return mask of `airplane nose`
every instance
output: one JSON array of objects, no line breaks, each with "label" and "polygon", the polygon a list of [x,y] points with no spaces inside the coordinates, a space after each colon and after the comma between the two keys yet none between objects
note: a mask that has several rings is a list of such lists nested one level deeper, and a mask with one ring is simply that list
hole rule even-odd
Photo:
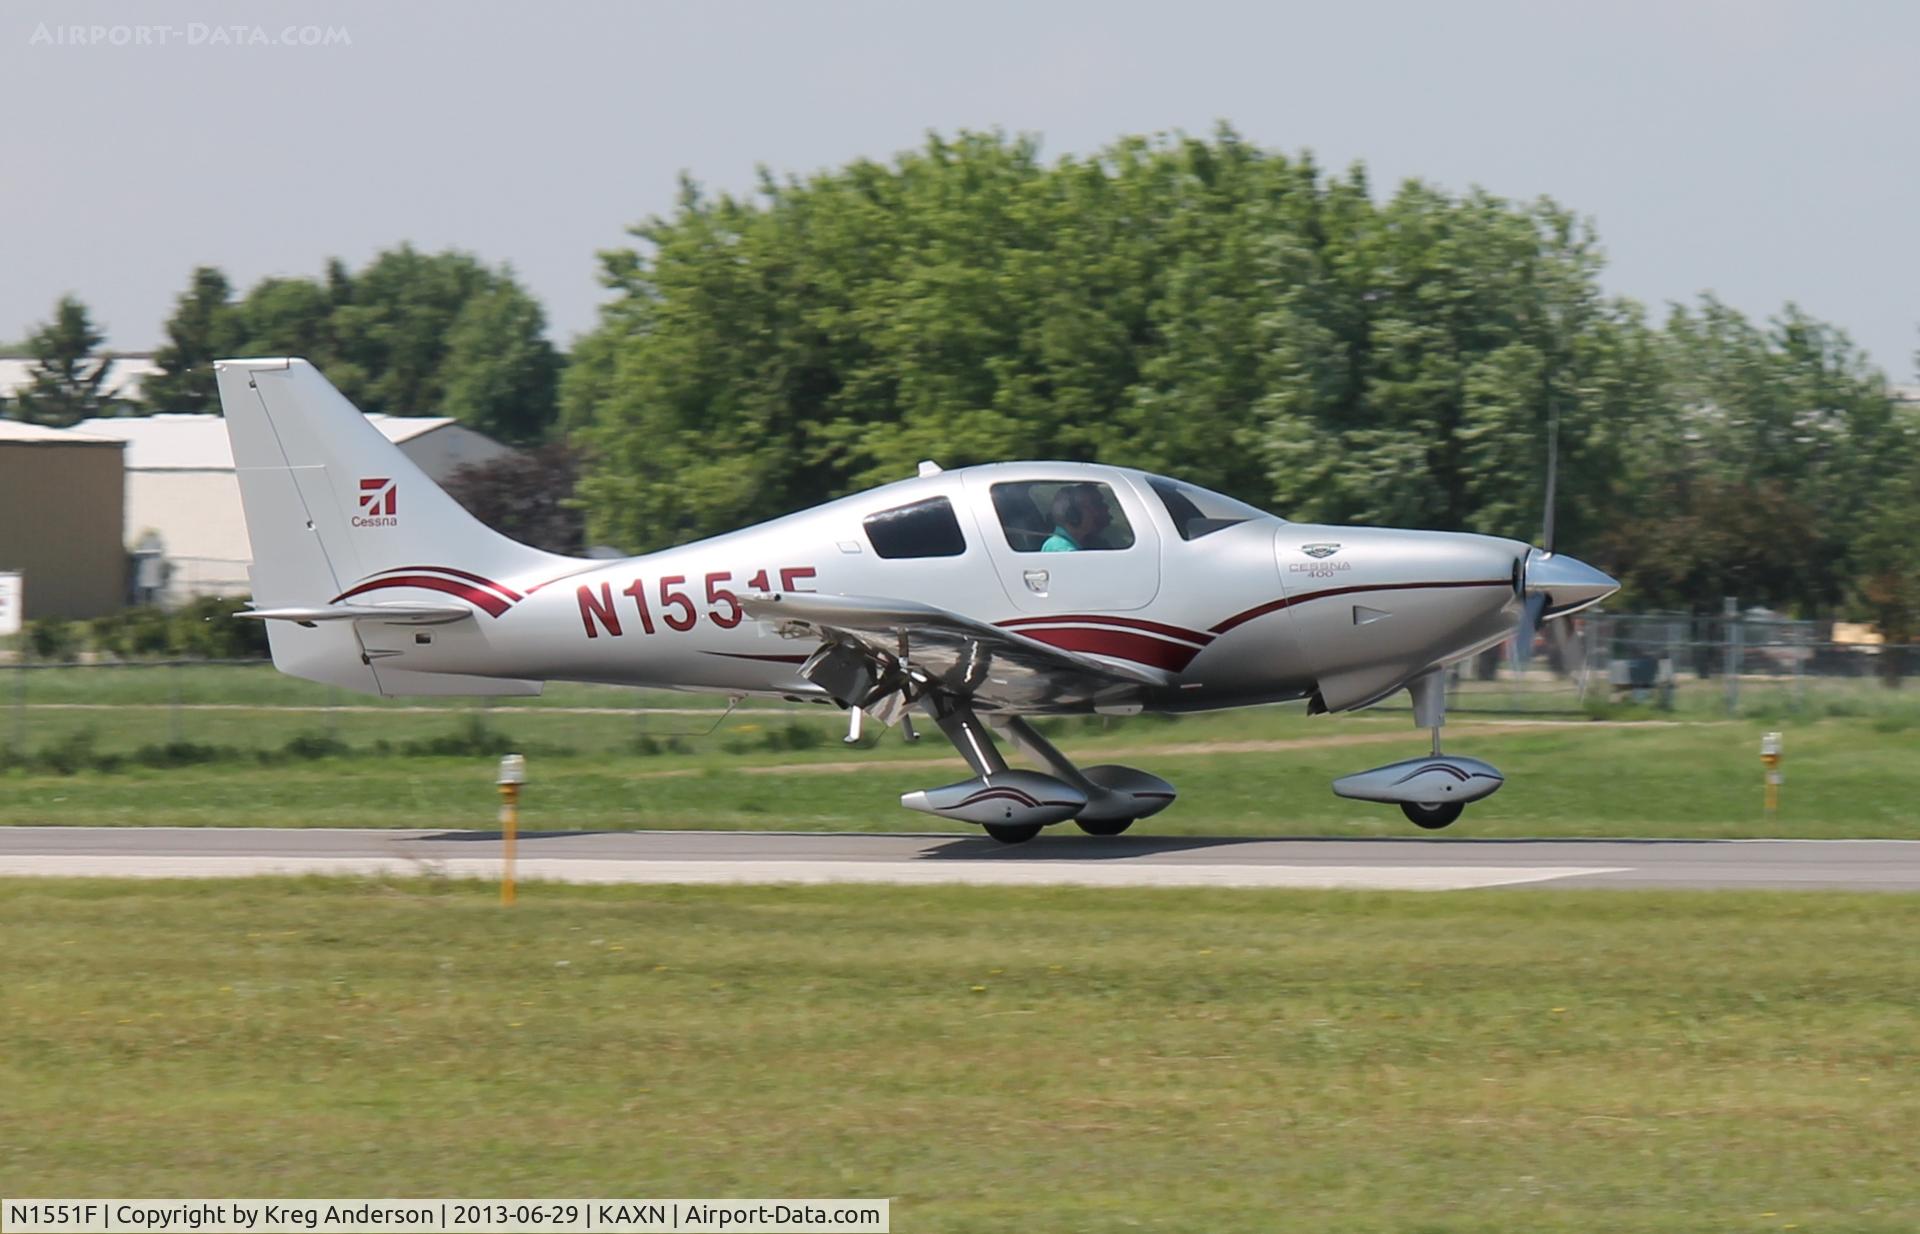
[{"label": "airplane nose", "polygon": [[1523,568],[1524,590],[1529,596],[1545,597],[1541,619],[1565,615],[1594,605],[1616,592],[1620,585],[1614,578],[1572,557],[1531,547],[1527,554]]}]

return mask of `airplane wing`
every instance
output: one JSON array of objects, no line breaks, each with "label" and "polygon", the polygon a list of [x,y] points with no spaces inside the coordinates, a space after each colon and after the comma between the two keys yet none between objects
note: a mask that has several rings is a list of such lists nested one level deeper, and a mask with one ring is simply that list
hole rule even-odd
[{"label": "airplane wing", "polygon": [[[843,701],[863,706],[895,690],[911,675],[919,685],[967,698],[980,709],[1031,712],[1096,710],[1119,712],[1136,711],[1144,694],[1169,684],[1167,676],[1153,669],[1119,664],[1044,644],[1029,637],[939,608],[908,600],[788,592],[745,595],[739,602],[750,617],[775,625],[784,635],[821,644],[801,673]],[[848,672],[858,677],[856,658],[870,673],[869,682],[849,681]]]}]

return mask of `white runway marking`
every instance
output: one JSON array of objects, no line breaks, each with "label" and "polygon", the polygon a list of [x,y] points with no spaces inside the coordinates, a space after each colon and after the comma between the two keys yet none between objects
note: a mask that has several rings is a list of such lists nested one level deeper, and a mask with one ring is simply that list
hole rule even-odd
[{"label": "white runway marking", "polygon": [[[839,883],[1011,885],[1062,885],[1096,887],[1205,887],[1400,890],[1462,890],[1619,872],[1619,866],[1520,866],[1125,864],[1108,861],[1050,861],[622,860],[531,858],[516,863],[519,880],[595,884],[812,884]],[[419,859],[370,857],[196,855],[18,854],[0,856],[0,876],[159,878],[215,878],[317,875],[384,875],[498,879],[502,864],[494,858]]]}]

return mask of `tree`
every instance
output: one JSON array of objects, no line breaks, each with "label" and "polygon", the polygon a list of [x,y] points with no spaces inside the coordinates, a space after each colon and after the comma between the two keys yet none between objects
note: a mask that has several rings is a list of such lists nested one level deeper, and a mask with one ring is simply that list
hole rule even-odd
[{"label": "tree", "polygon": [[1878,662],[1883,681],[1890,687],[1899,686],[1915,643],[1920,643],[1920,522],[1914,518],[1920,507],[1920,416],[1910,416],[1894,425],[1888,439],[1889,468],[1877,492],[1871,494],[1861,533],[1854,546],[1856,566],[1854,606],[1870,618],[1886,642]]},{"label": "tree", "polygon": [[545,337],[545,316],[538,303],[512,283],[507,282],[466,300],[448,333],[446,354],[442,364],[445,392],[439,411],[504,442],[520,444],[538,441],[552,425],[560,357]]},{"label": "tree", "polygon": [[555,553],[577,555],[585,546],[583,514],[570,500],[578,477],[579,455],[564,442],[552,442],[482,463],[459,467],[448,480],[447,491],[481,522],[520,542]]},{"label": "tree", "polygon": [[93,325],[85,305],[70,294],[59,300],[53,320],[36,331],[27,342],[36,364],[29,371],[29,383],[15,397],[15,416],[30,423],[62,427],[109,412],[110,392],[103,387],[112,359],[93,355],[105,338]]},{"label": "tree", "polygon": [[1252,148],[1224,126],[1209,137],[1127,138],[1089,156],[1043,162],[1033,139],[973,133],[799,179],[763,174],[754,194],[709,196],[685,181],[675,211],[633,227],[634,245],[601,255],[608,299],[597,329],[578,342],[562,383],[566,426],[588,450],[580,487],[595,540],[647,550],[722,531],[909,474],[922,457],[950,466],[1012,458],[1090,459],[1168,471],[1299,519],[1467,529],[1529,541],[1541,534],[1550,437],[1557,438],[1557,543],[1622,578],[1636,602],[1715,608],[1724,593],[1815,614],[1846,602],[1867,501],[1889,469],[1890,402],[1883,379],[1840,332],[1791,306],[1757,326],[1708,296],[1654,324],[1638,304],[1603,293],[1603,254],[1592,224],[1552,200],[1519,202],[1412,181],[1379,200],[1361,167],[1329,176],[1311,161]]},{"label": "tree", "polygon": [[1727,596],[1811,614],[1830,611],[1844,600],[1861,564],[1857,544],[1870,502],[1903,457],[1886,383],[1843,334],[1789,306],[1765,329],[1709,295],[1695,306],[1674,308],[1663,335],[1659,412],[1627,454],[1623,491],[1631,494],[1610,532],[1605,562],[1616,566],[1636,602],[1703,610]]},{"label": "tree", "polygon": [[177,299],[174,313],[165,326],[168,342],[155,352],[154,363],[161,371],[144,379],[141,400],[150,412],[218,413],[219,409],[217,384],[212,362],[238,354],[244,342],[245,325],[231,299],[230,283],[218,268],[203,266],[193,270],[188,289]]},{"label": "tree", "polygon": [[320,366],[331,382],[365,411],[405,415],[451,414],[476,428],[512,441],[537,441],[555,418],[559,357],[544,337],[544,313],[506,269],[491,269],[464,253],[423,254],[406,245],[382,253],[356,274],[338,260],[330,261],[323,279],[270,278],[253,287],[237,308],[246,353],[300,355]]}]

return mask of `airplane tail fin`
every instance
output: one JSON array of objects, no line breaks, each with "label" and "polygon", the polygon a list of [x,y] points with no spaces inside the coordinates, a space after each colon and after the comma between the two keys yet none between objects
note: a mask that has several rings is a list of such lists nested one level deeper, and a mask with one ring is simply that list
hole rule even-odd
[{"label": "airplane tail fin", "polygon": [[[256,609],[310,610],[331,605],[436,600],[496,617],[520,597],[512,582],[545,571],[562,571],[574,561],[514,542],[474,519],[379,431],[307,361],[295,358],[221,360],[216,365],[219,393],[232,449],[253,557],[251,574]],[[352,619],[312,622],[268,621],[275,666],[290,674],[372,693],[526,693],[517,683],[502,681],[496,691],[474,677],[403,683],[397,678],[432,678],[437,674],[379,671]]]}]

